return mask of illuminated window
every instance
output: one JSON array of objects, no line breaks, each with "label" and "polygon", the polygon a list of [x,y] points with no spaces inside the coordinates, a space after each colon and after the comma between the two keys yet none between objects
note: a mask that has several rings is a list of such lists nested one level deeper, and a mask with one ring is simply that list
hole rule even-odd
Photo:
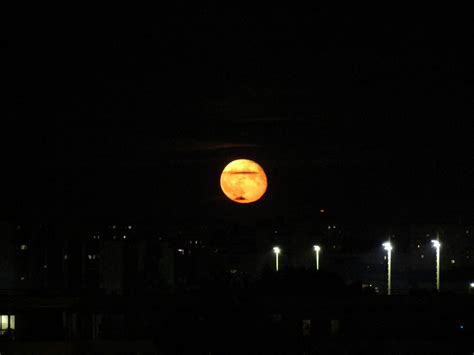
[{"label": "illuminated window", "polygon": [[21,250],[27,250],[28,248],[26,244],[21,244],[20,247]]},{"label": "illuminated window", "polygon": [[178,249],[178,252],[182,255],[184,255],[184,249]]},{"label": "illuminated window", "polygon": [[15,330],[15,315],[1,315],[0,318],[0,334],[4,334],[7,330],[8,329]]},{"label": "illuminated window", "polygon": [[304,319],[302,322],[302,332],[303,336],[309,336],[311,332],[311,320],[309,319]]}]

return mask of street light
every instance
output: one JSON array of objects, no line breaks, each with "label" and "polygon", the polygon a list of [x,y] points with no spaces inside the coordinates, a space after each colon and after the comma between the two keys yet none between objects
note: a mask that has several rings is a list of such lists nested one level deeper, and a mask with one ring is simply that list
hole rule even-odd
[{"label": "street light", "polygon": [[382,245],[387,252],[388,256],[387,257],[387,294],[390,295],[391,295],[391,252],[393,248],[391,243],[390,242],[386,242],[382,244]]},{"label": "street light", "polygon": [[438,241],[440,240],[432,240],[433,247],[436,248],[436,288],[438,292],[440,289],[440,251],[441,243]]},{"label": "street light", "polygon": [[316,257],[316,270],[319,270],[319,253],[321,249],[320,246],[316,245],[313,246],[313,247],[315,251]]},{"label": "street light", "polygon": [[273,250],[276,256],[276,271],[280,270],[279,269],[279,255],[281,251],[282,250],[278,247],[274,247]]}]

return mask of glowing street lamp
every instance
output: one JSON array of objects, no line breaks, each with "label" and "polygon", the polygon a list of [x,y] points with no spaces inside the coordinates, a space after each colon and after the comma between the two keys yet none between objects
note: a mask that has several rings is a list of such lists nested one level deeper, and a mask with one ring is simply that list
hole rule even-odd
[{"label": "glowing street lamp", "polygon": [[441,243],[438,241],[440,240],[432,240],[433,247],[436,248],[436,288],[438,292],[440,289],[440,251]]},{"label": "glowing street lamp", "polygon": [[382,244],[382,245],[387,252],[387,294],[390,295],[391,293],[391,252],[393,248],[391,243],[390,242],[386,242]]},{"label": "glowing street lamp", "polygon": [[316,257],[316,270],[319,270],[319,253],[321,249],[320,246],[316,245],[313,246],[313,247],[315,251]]},{"label": "glowing street lamp", "polygon": [[281,251],[282,250],[278,247],[274,247],[273,250],[276,256],[276,271],[280,270],[279,269],[279,255]]}]

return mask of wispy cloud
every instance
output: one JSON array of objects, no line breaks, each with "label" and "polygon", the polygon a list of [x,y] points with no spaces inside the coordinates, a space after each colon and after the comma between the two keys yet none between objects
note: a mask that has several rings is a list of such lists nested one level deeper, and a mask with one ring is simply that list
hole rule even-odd
[{"label": "wispy cloud", "polygon": [[256,144],[246,143],[224,142],[199,141],[197,140],[174,140],[172,141],[168,141],[162,142],[161,147],[164,150],[170,151],[185,152],[210,151],[229,149],[238,148],[252,148],[260,146]]}]

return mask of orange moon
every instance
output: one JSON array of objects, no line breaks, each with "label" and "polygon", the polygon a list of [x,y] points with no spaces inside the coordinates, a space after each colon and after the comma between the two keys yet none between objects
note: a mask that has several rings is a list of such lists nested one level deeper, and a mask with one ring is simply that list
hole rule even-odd
[{"label": "orange moon", "polygon": [[262,167],[257,163],[251,160],[245,159],[239,159],[231,162],[225,167],[221,174],[220,181],[221,189],[228,198],[238,203],[251,203],[260,199],[264,194],[267,188],[267,177]]}]

